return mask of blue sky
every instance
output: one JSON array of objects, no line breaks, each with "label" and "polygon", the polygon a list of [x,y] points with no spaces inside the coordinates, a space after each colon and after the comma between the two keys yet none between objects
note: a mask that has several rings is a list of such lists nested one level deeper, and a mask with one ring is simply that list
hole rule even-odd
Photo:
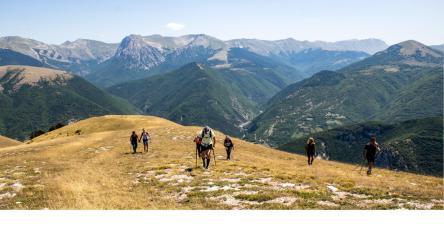
[{"label": "blue sky", "polygon": [[221,39],[246,38],[269,39],[280,39],[292,37],[299,40],[315,40],[334,41],[347,39],[380,38],[391,44],[410,39],[414,39],[427,44],[444,44],[444,1],[440,0],[384,0],[339,0],[335,1],[319,0],[306,1],[290,0],[237,0],[212,1],[208,0],[165,0],[161,1],[117,0],[27,0],[1,0],[0,25],[0,36],[15,35],[36,39],[44,42],[56,44],[79,38],[95,39],[107,42],[119,42],[125,36],[131,34],[139,34],[143,35],[158,34],[175,36],[185,34],[205,33]]}]

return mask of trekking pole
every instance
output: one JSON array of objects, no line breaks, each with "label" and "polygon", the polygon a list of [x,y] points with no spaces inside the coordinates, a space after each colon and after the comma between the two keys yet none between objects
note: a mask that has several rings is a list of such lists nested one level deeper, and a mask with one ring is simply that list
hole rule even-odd
[{"label": "trekking pole", "polygon": [[353,170],[356,170],[360,167],[359,173],[361,173],[365,163],[365,160],[363,156],[362,159],[360,163],[358,163],[358,166],[357,164]]},{"label": "trekking pole", "polygon": [[212,148],[214,160],[215,166],[217,166],[216,161],[215,150],[213,149]]},{"label": "trekking pole", "polygon": [[198,153],[197,147],[195,150],[195,167],[197,167],[197,163]]}]

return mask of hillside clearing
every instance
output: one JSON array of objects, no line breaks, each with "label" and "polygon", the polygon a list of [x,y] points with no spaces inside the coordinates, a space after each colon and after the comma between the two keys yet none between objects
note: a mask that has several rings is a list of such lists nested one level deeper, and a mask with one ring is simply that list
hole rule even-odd
[{"label": "hillside clearing", "polygon": [[[294,155],[235,139],[236,148],[233,161],[222,160],[225,155],[221,141],[225,137],[217,131],[218,144],[216,148],[217,164],[212,160],[208,172],[195,166],[193,137],[198,131],[199,127],[185,127],[157,117],[141,116],[104,116],[87,119],[51,132],[36,138],[27,144],[0,149],[0,208],[5,209],[221,209],[443,209],[443,179],[439,178],[386,170],[376,169],[373,176],[369,177],[359,173],[356,166],[329,161],[315,160],[314,165],[309,167],[304,156]],[[130,154],[129,137],[132,130],[140,132],[142,128],[148,129],[152,138],[152,145],[149,153]]]}]

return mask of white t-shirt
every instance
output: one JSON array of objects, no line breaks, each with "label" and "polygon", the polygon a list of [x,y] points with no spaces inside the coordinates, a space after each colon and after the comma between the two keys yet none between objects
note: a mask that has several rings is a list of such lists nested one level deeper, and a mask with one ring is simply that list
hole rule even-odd
[{"label": "white t-shirt", "polygon": [[[202,142],[202,144],[207,145],[212,145],[213,143],[213,139],[215,136],[215,132],[210,129],[211,130],[207,133],[204,133],[203,138],[202,135],[202,131],[198,132],[198,133],[197,137],[201,138]],[[210,135],[211,133],[211,137]]]}]

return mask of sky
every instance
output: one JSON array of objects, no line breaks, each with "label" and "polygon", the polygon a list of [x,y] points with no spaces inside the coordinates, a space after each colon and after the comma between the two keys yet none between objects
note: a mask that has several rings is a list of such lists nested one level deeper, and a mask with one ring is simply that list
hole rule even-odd
[{"label": "sky", "polygon": [[146,35],[157,34],[172,36],[188,34],[207,34],[223,40],[238,38],[252,38],[270,40],[293,38],[299,40],[309,40],[336,41],[350,39],[378,38],[392,44],[411,39],[430,45],[444,43],[444,0],[313,0],[309,1],[295,0],[167,0],[150,1],[146,0],[46,0],[0,0],[0,36],[20,36],[54,44],[58,44],[80,38],[100,40],[106,42],[119,42],[126,36],[132,34]]}]

